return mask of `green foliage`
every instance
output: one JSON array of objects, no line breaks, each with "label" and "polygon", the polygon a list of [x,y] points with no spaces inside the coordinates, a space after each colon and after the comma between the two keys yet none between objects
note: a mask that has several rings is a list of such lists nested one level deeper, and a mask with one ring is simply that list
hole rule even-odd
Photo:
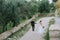
[{"label": "green foliage", "polygon": [[59,1],[57,0],[53,0],[53,2]]},{"label": "green foliage", "polygon": [[48,12],[46,13],[50,12],[50,8],[49,1],[47,0],[43,0],[41,2],[40,1],[39,12],[43,13],[44,12]]},{"label": "green foliage", "polygon": [[45,36],[45,40],[50,40],[49,33],[49,28],[52,23],[53,25],[55,21],[53,20],[55,19],[51,19],[49,22],[47,31]]},{"label": "green foliage", "polygon": [[51,2],[50,6],[50,10],[51,12],[55,12],[55,8],[56,9],[53,2],[52,4]]},{"label": "green foliage", "polygon": [[49,28],[52,23],[53,25],[55,21],[53,20],[55,19],[51,19],[48,25],[48,28],[45,36],[45,40],[50,40],[49,33]]},{"label": "green foliage", "polygon": [[49,37],[49,29],[48,29],[45,36],[45,40],[50,40]]},{"label": "green foliage", "polygon": [[10,30],[12,28],[13,24],[11,21],[7,24],[6,28],[7,26],[7,30]]},{"label": "green foliage", "polygon": [[11,21],[13,23],[13,27],[17,25],[18,25],[19,20],[18,13],[17,14],[15,13],[16,9],[14,5],[11,3],[5,4],[5,2],[3,1],[0,6],[1,6],[0,9],[1,7],[0,14],[1,16],[0,17],[1,21],[0,19],[0,26],[3,26],[3,32],[7,30],[7,27],[6,27],[9,22]]},{"label": "green foliage", "polygon": [[[15,26],[17,26],[20,22],[21,24],[21,20],[23,20],[30,19],[36,12],[37,14],[37,5],[36,1],[32,1],[28,2],[25,0],[19,0],[21,1],[17,0],[19,1],[14,0],[16,1],[12,0],[7,1],[3,0],[0,0],[0,28],[2,28],[2,32],[6,31],[14,27]],[[12,26],[11,27],[11,25],[12,25]]]},{"label": "green foliage", "polygon": [[[3,33],[4,31],[7,31],[9,29],[13,28],[14,26],[17,26],[18,24],[22,22],[21,20],[26,20],[26,19],[29,19],[38,12],[39,9],[39,12],[49,12],[50,11],[49,3],[48,0],[36,1],[36,0],[26,1],[26,0],[0,0],[0,28],[2,28]],[[10,24],[12,24],[10,25]],[[11,25],[13,25],[11,26]]]},{"label": "green foliage", "polygon": [[55,21],[54,19],[53,19],[51,19],[49,23],[49,27],[56,22]]}]

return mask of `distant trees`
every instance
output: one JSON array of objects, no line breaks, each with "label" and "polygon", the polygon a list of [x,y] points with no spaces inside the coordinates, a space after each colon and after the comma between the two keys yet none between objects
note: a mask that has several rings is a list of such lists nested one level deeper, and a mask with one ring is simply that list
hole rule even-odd
[{"label": "distant trees", "polygon": [[50,10],[53,12],[55,12],[55,8],[56,9],[53,2],[50,4]]},{"label": "distant trees", "polygon": [[48,0],[42,0],[40,3],[39,8],[39,12],[43,13],[44,12],[48,12],[46,13],[50,12],[50,5]]},{"label": "distant trees", "polygon": [[58,0],[53,0],[53,2],[56,2]]}]

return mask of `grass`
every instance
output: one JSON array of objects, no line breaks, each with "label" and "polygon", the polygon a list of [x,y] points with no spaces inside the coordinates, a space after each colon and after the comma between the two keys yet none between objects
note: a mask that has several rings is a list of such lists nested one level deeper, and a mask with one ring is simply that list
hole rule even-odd
[{"label": "grass", "polygon": [[49,23],[49,28],[50,26],[51,25],[55,23],[54,19],[55,18],[51,19]]},{"label": "grass", "polygon": [[48,25],[49,25],[45,36],[45,40],[50,40],[49,33],[49,27],[53,24],[55,23],[54,19],[51,19]]},{"label": "grass", "polygon": [[7,30],[9,30],[13,28],[12,25],[13,27],[13,23],[11,21],[7,24],[6,28],[7,26]]},{"label": "grass", "polygon": [[49,40],[49,31],[48,29],[45,36],[45,40]]}]

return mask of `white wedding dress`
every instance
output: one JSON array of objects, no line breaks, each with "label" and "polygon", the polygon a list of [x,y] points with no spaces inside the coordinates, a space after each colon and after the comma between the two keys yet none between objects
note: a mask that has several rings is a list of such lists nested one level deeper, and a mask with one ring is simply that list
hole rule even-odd
[{"label": "white wedding dress", "polygon": [[36,29],[37,33],[42,34],[44,31],[43,27],[40,25],[40,23],[39,23],[37,24],[36,25]]}]

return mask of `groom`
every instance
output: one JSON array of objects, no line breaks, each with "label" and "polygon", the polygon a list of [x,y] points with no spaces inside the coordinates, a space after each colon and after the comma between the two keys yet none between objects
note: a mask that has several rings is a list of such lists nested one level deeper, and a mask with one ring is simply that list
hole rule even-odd
[{"label": "groom", "polygon": [[32,30],[33,32],[35,28],[35,21],[32,20],[31,22]]}]

